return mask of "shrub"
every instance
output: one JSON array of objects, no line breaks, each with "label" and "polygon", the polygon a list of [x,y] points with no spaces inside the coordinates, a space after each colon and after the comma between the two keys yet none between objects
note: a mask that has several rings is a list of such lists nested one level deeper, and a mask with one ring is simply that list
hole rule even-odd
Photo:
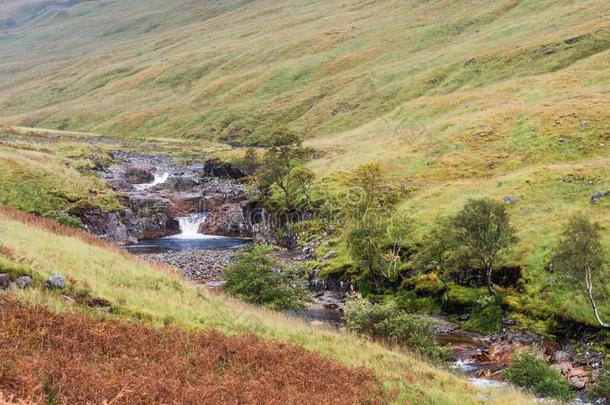
[{"label": "shrub", "polygon": [[597,384],[592,388],[590,392],[590,396],[594,399],[598,400],[602,399],[606,401],[610,401],[610,363],[606,362],[599,375]]},{"label": "shrub", "polygon": [[519,352],[514,356],[511,364],[502,372],[502,376],[508,381],[516,385],[529,390],[541,397],[549,397],[564,401],[572,400],[575,396],[574,392],[570,388],[568,383],[558,370],[551,367],[547,364],[546,360],[533,349],[526,349]]},{"label": "shrub", "polygon": [[502,306],[503,298],[501,294],[497,296],[491,296],[479,297],[475,306],[472,311],[468,320],[464,326],[470,330],[486,334],[500,331],[503,323],[504,313]]},{"label": "shrub", "polygon": [[256,246],[246,250],[238,255],[237,261],[225,271],[226,284],[222,289],[232,295],[248,302],[264,306],[276,310],[303,310],[308,296],[307,291],[296,283],[293,277],[293,273],[289,273],[284,265],[269,256],[269,248],[262,246]]},{"label": "shrub", "polygon": [[448,352],[435,341],[428,322],[422,318],[399,309],[395,304],[374,304],[359,295],[346,303],[345,312],[345,322],[347,329],[365,335],[393,344],[397,344],[426,357],[432,362],[440,363],[448,358]]}]

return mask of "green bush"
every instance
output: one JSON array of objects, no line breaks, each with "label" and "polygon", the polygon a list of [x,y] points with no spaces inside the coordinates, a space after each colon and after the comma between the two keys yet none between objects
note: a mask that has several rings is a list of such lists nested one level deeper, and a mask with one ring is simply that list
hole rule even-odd
[{"label": "green bush", "polygon": [[568,383],[558,370],[553,368],[548,365],[544,357],[540,356],[534,349],[526,349],[519,352],[514,356],[511,364],[502,372],[502,376],[508,381],[516,385],[524,388],[543,398],[548,397],[564,401],[570,401],[576,396],[570,388]]},{"label": "green bush", "polygon": [[502,306],[503,299],[501,295],[496,296],[485,296],[479,297],[475,306],[472,311],[468,320],[464,325],[466,329],[486,334],[500,331],[503,323],[504,313]]},{"label": "green bush", "polygon": [[224,274],[227,282],[223,288],[224,291],[236,297],[248,302],[260,305],[276,310],[300,310],[304,309],[308,294],[305,288],[297,285],[293,272],[289,271],[284,265],[269,256],[270,248],[262,246],[255,246],[244,251],[238,255],[236,263],[229,267]]},{"label": "green bush", "polygon": [[610,363],[605,362],[604,366],[601,371],[596,385],[591,389],[590,394],[591,398],[598,400],[598,399],[602,399],[606,401],[610,401]]},{"label": "green bush", "polygon": [[441,363],[448,359],[448,352],[437,343],[431,331],[429,323],[422,318],[399,309],[395,304],[374,304],[358,295],[346,303],[344,319],[347,329],[360,334],[367,335],[386,342],[399,345],[426,357],[432,362]]}]

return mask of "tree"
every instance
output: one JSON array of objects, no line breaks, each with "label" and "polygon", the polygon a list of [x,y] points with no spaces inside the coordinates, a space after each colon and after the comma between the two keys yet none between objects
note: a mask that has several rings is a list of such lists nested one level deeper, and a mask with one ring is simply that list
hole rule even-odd
[{"label": "tree", "polygon": [[307,209],[312,210],[311,197],[312,188],[315,180],[315,174],[309,169],[303,166],[297,166],[290,171],[287,182],[291,194],[295,200],[302,200],[302,203]]},{"label": "tree", "polygon": [[443,299],[446,299],[449,291],[449,286],[447,282],[449,269],[452,265],[454,260],[452,255],[453,245],[452,229],[449,218],[444,217],[436,220],[433,229],[423,238],[422,247],[418,252],[415,258],[418,267],[426,273],[431,272],[436,273],[443,284],[445,288]]},{"label": "tree", "polygon": [[467,263],[482,267],[485,271],[488,289],[494,295],[498,295],[492,281],[492,273],[496,262],[512,248],[518,241],[515,229],[509,224],[509,217],[504,205],[489,199],[470,199],[458,214],[449,221],[452,244],[458,258]]},{"label": "tree", "polygon": [[593,223],[587,218],[581,215],[577,215],[570,219],[564,231],[553,261],[554,268],[567,275],[569,279],[574,281],[585,288],[591,306],[595,317],[599,325],[605,328],[610,328],[610,324],[602,321],[595,297],[594,290],[595,284],[603,285],[603,268],[607,265],[605,252],[601,242],[601,226],[597,223]]},{"label": "tree", "polygon": [[266,138],[264,142],[267,148],[261,159],[257,172],[251,176],[251,183],[258,193],[260,198],[265,201],[269,200],[273,193],[273,188],[276,187],[282,192],[286,210],[291,213],[294,209],[293,190],[290,186],[289,181],[290,175],[294,168],[302,164],[311,152],[308,148],[302,147],[302,141],[299,134],[285,127],[280,127],[274,131]]}]

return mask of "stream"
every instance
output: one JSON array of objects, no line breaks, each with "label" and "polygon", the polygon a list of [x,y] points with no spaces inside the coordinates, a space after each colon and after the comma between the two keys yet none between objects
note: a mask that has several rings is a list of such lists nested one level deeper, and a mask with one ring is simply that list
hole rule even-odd
[{"label": "stream", "polygon": [[[173,265],[181,270],[186,278],[211,288],[223,286],[222,270],[235,259],[235,251],[241,247],[252,245],[252,240],[247,238],[207,235],[199,233],[199,229],[206,229],[204,225],[209,216],[208,212],[197,212],[173,216],[173,222],[179,223],[179,234],[151,239],[141,239],[136,243],[126,246],[127,250],[151,260],[157,260]],[[482,336],[462,330],[455,324],[439,316],[426,317],[432,322],[435,338],[440,344],[449,347],[453,355],[452,369],[457,373],[465,375],[473,385],[479,388],[505,388],[509,385],[496,379],[486,377],[497,375],[501,366],[494,361],[482,362],[480,353],[491,348],[491,343]],[[305,320],[313,325],[324,324],[338,329],[344,324],[342,311],[343,301],[340,296],[330,291],[322,291],[315,294],[313,302],[303,311],[288,311],[287,315]],[[175,180],[175,173],[171,176],[166,172],[153,173],[154,178],[151,182],[132,185],[136,191],[157,195],[170,183],[168,179]]]}]

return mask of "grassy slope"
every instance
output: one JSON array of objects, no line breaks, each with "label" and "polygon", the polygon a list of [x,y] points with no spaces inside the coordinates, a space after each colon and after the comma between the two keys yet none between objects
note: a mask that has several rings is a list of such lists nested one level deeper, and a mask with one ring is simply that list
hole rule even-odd
[{"label": "grassy slope", "polygon": [[608,122],[610,22],[606,0],[397,1],[337,1],[261,0],[254,2],[224,2],[217,6],[159,0],[84,4],[63,13],[45,15],[26,27],[0,35],[0,120],[23,125],[86,130],[123,136],[244,140],[281,121],[308,132],[311,145],[324,153],[311,167],[322,173],[351,169],[361,163],[379,159],[395,180],[416,187],[413,198],[404,204],[425,226],[435,215],[454,212],[468,196],[521,196],[521,200],[511,211],[523,238],[518,250],[520,263],[524,265],[530,293],[514,305],[535,307],[539,304],[580,321],[593,321],[583,299],[547,286],[553,281],[543,270],[561,224],[570,213],[581,209],[603,224],[609,220],[608,199],[593,208],[588,201],[593,192],[610,188]]},{"label": "grassy slope", "polygon": [[[93,296],[108,299],[122,317],[148,321],[155,325],[174,324],[193,330],[211,328],[229,334],[244,332],[253,333],[267,339],[279,339],[293,343],[345,364],[370,368],[396,396],[396,402],[431,403],[478,403],[481,394],[465,381],[447,372],[432,368],[407,354],[389,350],[377,344],[346,334],[311,328],[308,324],[277,313],[250,306],[220,295],[211,294],[184,281],[169,270],[149,265],[119,251],[89,244],[77,237],[59,236],[34,224],[20,222],[11,215],[1,214],[0,219],[0,243],[12,250],[15,257],[34,271],[40,280],[56,271],[63,271],[80,289],[87,288]],[[74,309],[57,295],[34,289],[13,291],[20,299],[36,303],[47,303],[62,312]],[[513,391],[490,392],[491,401],[504,404],[529,402],[527,398]],[[97,312],[95,316],[107,316]]]}]

